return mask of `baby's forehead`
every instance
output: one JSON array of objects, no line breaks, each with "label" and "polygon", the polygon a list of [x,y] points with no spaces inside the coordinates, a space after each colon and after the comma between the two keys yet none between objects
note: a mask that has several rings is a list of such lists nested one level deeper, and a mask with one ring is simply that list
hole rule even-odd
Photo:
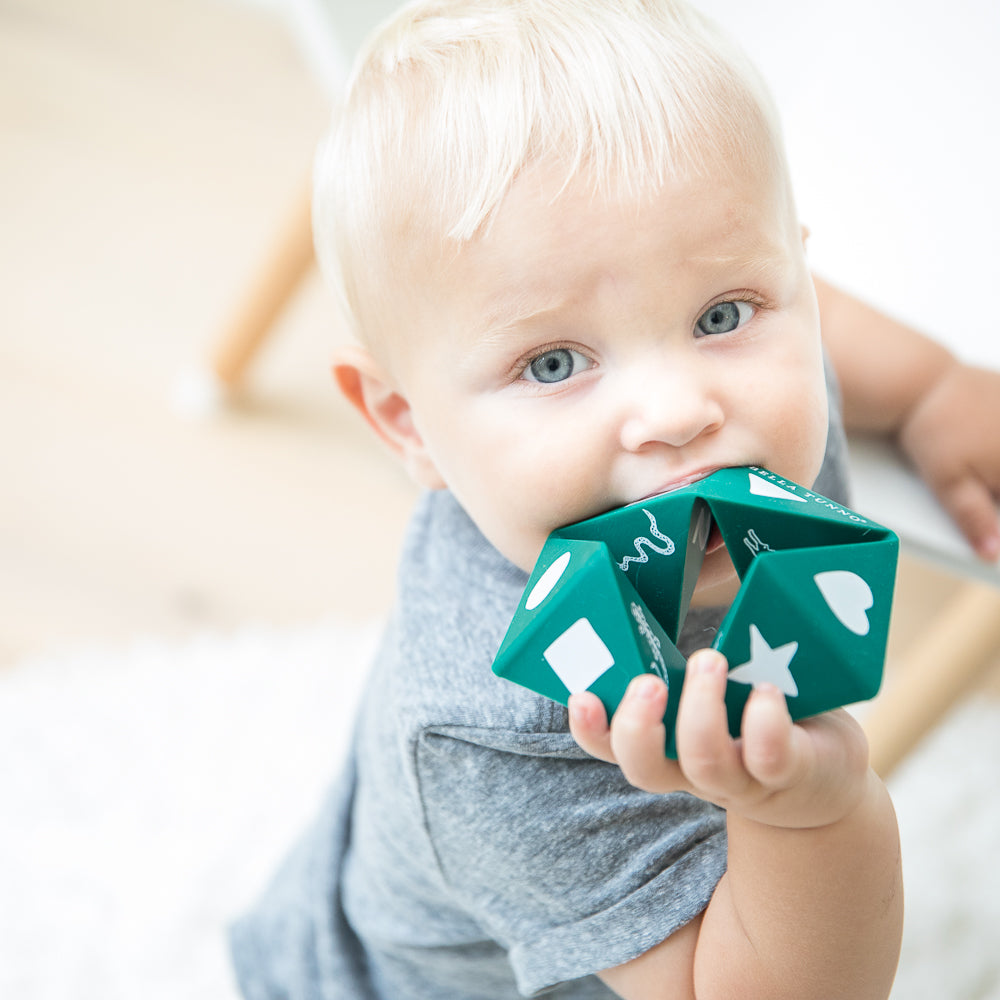
[{"label": "baby's forehead", "polygon": [[[677,200],[677,189],[708,200],[713,207],[725,210],[735,190],[742,199],[750,198],[770,227],[776,226],[797,241],[800,235],[791,182],[779,149],[771,156],[707,160],[702,165],[662,178],[651,172],[642,178],[602,173],[585,164],[569,164],[557,157],[535,161],[521,167],[491,213],[468,239],[451,236],[450,217],[431,203],[420,221],[413,214],[398,228],[393,242],[402,259],[433,271],[444,269],[469,246],[488,246],[512,230],[523,234],[538,229],[552,238],[587,238],[587,231],[576,224],[582,212],[594,209],[610,219],[636,223],[652,210],[669,220],[672,206],[681,214],[689,216],[687,200]],[[721,240],[747,218],[744,205],[733,205],[731,213],[707,212],[697,217],[693,226],[704,233],[712,229]],[[688,217],[684,225],[693,225]]]}]

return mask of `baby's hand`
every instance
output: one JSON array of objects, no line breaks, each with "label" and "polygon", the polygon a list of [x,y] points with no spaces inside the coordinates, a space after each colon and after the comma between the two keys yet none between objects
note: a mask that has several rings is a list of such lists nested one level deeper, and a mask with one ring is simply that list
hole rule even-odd
[{"label": "baby's hand", "polygon": [[601,701],[588,692],[570,698],[570,731],[581,747],[598,758],[617,763],[630,783],[649,792],[686,791],[747,818],[767,825],[791,828],[819,827],[845,817],[862,797],[868,768],[867,742],[859,725],[842,710],[794,724],[780,690],[765,684],[752,693],[744,713],[740,740],[729,735],[724,698],[728,665],[721,653],[705,649],[694,654],[689,661],[676,721],[677,762],[664,755],[665,735],[662,719],[666,706],[667,686],[654,675],[643,675],[632,681],[609,727]]},{"label": "baby's hand", "polygon": [[951,515],[978,554],[991,563],[1000,559],[1000,524],[995,506],[1000,495],[1000,437],[996,434],[1000,423],[1000,373],[956,362],[947,368],[907,415],[899,432],[900,445]]}]

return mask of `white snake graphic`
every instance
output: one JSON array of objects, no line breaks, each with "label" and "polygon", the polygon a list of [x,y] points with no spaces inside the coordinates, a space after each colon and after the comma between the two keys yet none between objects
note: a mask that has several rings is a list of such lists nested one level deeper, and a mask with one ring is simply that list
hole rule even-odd
[{"label": "white snake graphic", "polygon": [[650,522],[650,534],[659,540],[666,543],[665,547],[658,546],[647,537],[641,536],[634,540],[634,546],[638,556],[627,555],[617,564],[622,571],[626,570],[631,563],[646,564],[649,560],[649,556],[643,545],[659,555],[671,555],[675,550],[675,544],[670,538],[662,534],[658,529],[655,517],[649,510],[644,508],[643,510]]}]

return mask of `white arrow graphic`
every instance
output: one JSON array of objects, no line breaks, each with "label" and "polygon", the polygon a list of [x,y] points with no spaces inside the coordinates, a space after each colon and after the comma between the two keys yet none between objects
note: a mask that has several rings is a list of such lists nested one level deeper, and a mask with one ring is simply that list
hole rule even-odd
[{"label": "white arrow graphic", "polygon": [[791,500],[806,503],[805,499],[769,481],[750,473],[749,477],[750,483],[750,492],[755,495],[778,499]]}]

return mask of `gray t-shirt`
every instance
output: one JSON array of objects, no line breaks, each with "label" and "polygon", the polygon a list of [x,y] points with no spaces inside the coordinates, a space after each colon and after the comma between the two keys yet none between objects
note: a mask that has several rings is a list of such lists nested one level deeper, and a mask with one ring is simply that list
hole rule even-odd
[{"label": "gray t-shirt", "polygon": [[[727,865],[723,811],[685,794],[653,796],[630,787],[617,768],[586,756],[569,736],[565,708],[491,674],[491,663],[528,578],[490,546],[449,492],[427,493],[418,504],[401,561],[399,599],[367,686],[349,759],[323,810],[252,912],[232,929],[232,955],[247,1000],[497,1000],[537,994],[577,1000],[615,996],[592,974],[638,956],[703,911]],[[827,457],[816,490],[844,502],[843,437],[835,406]],[[689,614],[680,645],[685,652],[709,643],[724,609]]]}]

